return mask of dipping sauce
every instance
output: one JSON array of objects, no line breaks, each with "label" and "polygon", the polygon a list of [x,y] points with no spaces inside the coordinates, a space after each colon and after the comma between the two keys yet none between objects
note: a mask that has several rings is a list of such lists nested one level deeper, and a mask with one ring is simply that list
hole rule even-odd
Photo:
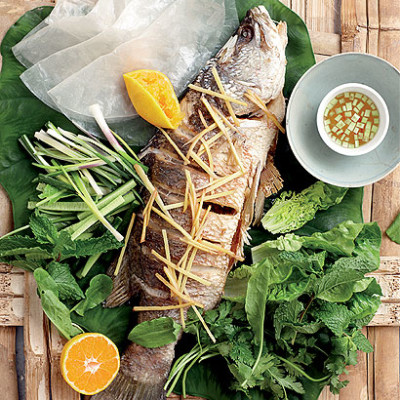
[{"label": "dipping sauce", "polygon": [[339,94],[327,104],[324,114],[324,126],[327,133],[332,140],[338,144],[346,148],[357,148],[367,143],[373,139],[378,130],[380,121],[379,112],[374,102],[367,96],[358,92],[345,92]]}]

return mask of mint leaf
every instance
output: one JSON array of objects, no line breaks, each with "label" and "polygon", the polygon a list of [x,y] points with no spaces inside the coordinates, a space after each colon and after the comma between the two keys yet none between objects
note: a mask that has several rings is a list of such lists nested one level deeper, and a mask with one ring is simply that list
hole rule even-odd
[{"label": "mint leaf", "polygon": [[344,304],[337,304],[325,302],[313,314],[316,319],[321,321],[337,336],[341,336],[348,327],[353,315]]},{"label": "mint leaf", "polygon": [[75,301],[83,299],[84,295],[81,289],[77,283],[74,277],[71,273],[68,264],[60,263],[53,261],[48,266],[48,271],[51,276],[57,285],[58,290],[59,294],[59,298],[63,301],[68,300],[75,300]]},{"label": "mint leaf", "polygon": [[356,345],[358,350],[368,353],[373,352],[373,347],[366,337],[363,335],[361,331],[356,331],[352,339],[354,344]]},{"label": "mint leaf", "polygon": [[53,223],[46,216],[38,215],[37,213],[33,213],[30,218],[29,225],[35,237],[39,243],[47,244],[48,243],[55,244],[59,235],[57,230]]},{"label": "mint leaf", "polygon": [[89,286],[85,293],[85,299],[78,303],[73,309],[76,313],[82,316],[84,315],[86,311],[91,309],[95,307],[104,301],[108,297],[112,290],[113,286],[112,279],[104,274],[99,274],[92,278],[90,282]]},{"label": "mint leaf", "polygon": [[104,253],[108,251],[121,248],[124,244],[123,242],[119,242],[110,232],[106,232],[103,236],[84,240],[78,240],[74,241],[75,248],[68,249],[64,249],[62,253],[65,258],[70,257],[81,257],[94,255],[100,253]]},{"label": "mint leaf", "polygon": [[303,304],[299,301],[296,300],[291,302],[285,302],[279,305],[279,306],[275,311],[274,316],[274,320],[275,336],[278,340],[280,338],[282,329],[286,323],[295,323],[298,319],[299,314],[304,310]]},{"label": "mint leaf", "polygon": [[174,342],[178,340],[179,333],[181,332],[182,327],[169,317],[163,317],[143,322],[134,327],[130,333],[128,339],[144,347],[153,348],[161,347]]}]

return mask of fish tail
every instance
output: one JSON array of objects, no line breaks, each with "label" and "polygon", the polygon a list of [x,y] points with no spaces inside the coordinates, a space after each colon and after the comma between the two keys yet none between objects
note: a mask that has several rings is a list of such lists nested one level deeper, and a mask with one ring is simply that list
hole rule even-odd
[{"label": "fish tail", "polygon": [[174,356],[175,343],[170,344],[162,347],[152,349],[142,347],[133,343],[127,349],[121,359],[121,365],[120,370],[112,383],[103,391],[92,397],[92,400],[165,400],[166,398],[164,387]]},{"label": "fish tail", "polygon": [[103,391],[92,397],[92,400],[166,400],[166,394],[164,388],[164,382],[159,382],[157,385],[149,380],[145,382],[134,380],[128,375],[120,372],[110,386]]},{"label": "fish tail", "polygon": [[113,262],[107,272],[110,277],[112,277],[113,283],[113,289],[111,293],[106,300],[105,306],[111,308],[119,306],[128,301],[135,294],[131,286],[130,280],[129,255],[125,253],[121,264],[118,272],[116,276],[114,274],[117,263],[118,258]]}]

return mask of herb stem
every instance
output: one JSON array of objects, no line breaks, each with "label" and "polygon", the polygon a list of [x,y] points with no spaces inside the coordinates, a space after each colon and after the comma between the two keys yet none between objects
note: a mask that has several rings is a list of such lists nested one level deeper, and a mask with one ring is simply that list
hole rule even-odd
[{"label": "herb stem", "polygon": [[310,376],[299,367],[288,360],[284,358],[277,355],[276,356],[277,358],[283,362],[290,366],[297,371],[306,378],[311,381],[314,382],[319,383],[317,382],[322,382],[330,378],[330,375],[320,378],[313,378]]}]

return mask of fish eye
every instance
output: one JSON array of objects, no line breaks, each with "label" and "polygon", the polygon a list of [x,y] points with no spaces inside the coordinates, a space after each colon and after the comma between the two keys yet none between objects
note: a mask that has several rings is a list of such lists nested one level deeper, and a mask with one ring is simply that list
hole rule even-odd
[{"label": "fish eye", "polygon": [[243,27],[240,34],[241,38],[242,38],[249,42],[250,41],[251,41],[254,35],[254,30],[252,26],[248,25],[247,25]]}]

